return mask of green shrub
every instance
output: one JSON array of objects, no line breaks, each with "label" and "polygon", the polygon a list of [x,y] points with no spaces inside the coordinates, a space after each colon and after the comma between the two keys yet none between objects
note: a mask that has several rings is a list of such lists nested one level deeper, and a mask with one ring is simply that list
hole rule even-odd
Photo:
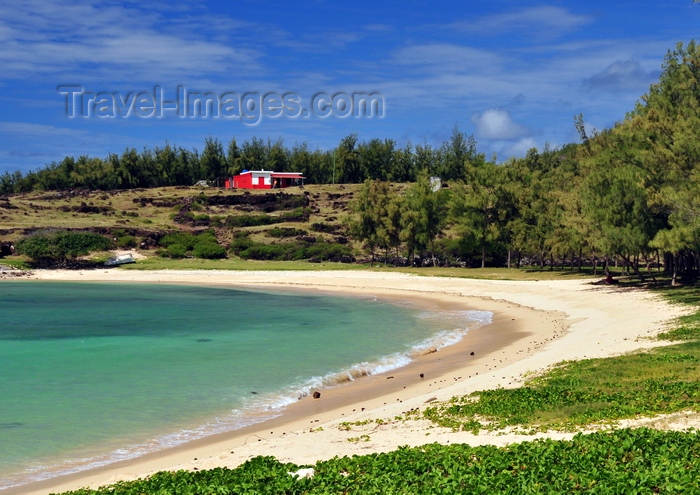
[{"label": "green shrub", "polygon": [[195,245],[196,243],[207,242],[212,242],[216,243],[218,242],[216,238],[215,233],[211,230],[206,230],[208,231],[201,232],[199,235],[195,236]]},{"label": "green shrub", "polygon": [[190,211],[185,212],[181,212],[177,214],[171,216],[172,220],[176,223],[181,224],[188,224],[192,223],[194,219],[194,214]]},{"label": "green shrub", "polygon": [[216,243],[212,242],[199,242],[195,247],[193,253],[196,258],[209,259],[219,259],[226,258],[226,251],[223,247]]},{"label": "green shrub", "polygon": [[131,235],[123,235],[118,237],[116,243],[118,248],[127,249],[134,248],[138,245],[135,237]]},{"label": "green shrub", "polygon": [[201,494],[311,494],[348,493],[368,495],[383,494],[562,494],[585,493],[608,494],[697,494],[700,475],[700,438],[697,432],[667,432],[641,428],[577,435],[570,440],[555,440],[543,439],[500,447],[489,445],[471,447],[466,444],[442,445],[435,443],[412,448],[401,447],[393,452],[337,457],[313,464],[315,475],[311,478],[296,478],[289,474],[304,466],[281,462],[270,456],[253,458],[234,469],[223,468],[195,471],[160,472],[141,480],[127,481],[95,491],[85,489],[70,493],[76,495]]},{"label": "green shrub", "polygon": [[231,228],[270,225],[285,222],[307,221],[312,211],[308,208],[302,208],[300,207],[288,212],[284,212],[281,216],[273,216],[265,214],[253,215],[244,215],[230,216],[226,218],[226,226]]},{"label": "green shrub", "polygon": [[170,244],[167,248],[168,255],[172,258],[185,258],[187,254],[188,250],[186,246],[181,244]]},{"label": "green shrub", "polygon": [[346,245],[322,242],[319,242],[306,248],[305,253],[305,258],[316,258],[325,261],[351,254],[350,248]]},{"label": "green shrub", "polygon": [[169,234],[161,238],[158,244],[163,247],[168,247],[172,244],[179,244],[184,246],[188,251],[194,248],[196,241],[196,236],[188,232],[177,231]]},{"label": "green shrub", "polygon": [[256,244],[253,240],[249,239],[248,235],[241,235],[239,234],[234,236],[234,240],[231,242],[230,248],[233,253],[237,255],[241,252],[251,247]]},{"label": "green shrub", "polygon": [[244,259],[267,260],[277,260],[279,261],[303,259],[303,248],[300,253],[297,246],[293,244],[270,244],[256,243],[245,250],[240,252],[239,256]]},{"label": "green shrub", "polygon": [[286,212],[281,215],[282,221],[293,222],[304,222],[308,221],[311,213],[311,209],[307,208],[296,208],[290,212]]},{"label": "green shrub", "polygon": [[209,220],[209,224],[213,227],[221,227],[225,226],[225,217],[224,217],[217,215],[212,215]]},{"label": "green shrub", "polygon": [[266,235],[277,238],[293,237],[306,235],[308,232],[302,229],[278,227],[274,227],[266,232]]},{"label": "green shrub", "polygon": [[262,214],[260,215],[248,215],[228,216],[226,219],[226,226],[230,228],[243,227],[267,225],[278,223],[282,221],[280,217],[271,216],[266,214]]},{"label": "green shrub", "polygon": [[163,237],[159,242],[159,246],[167,248],[167,256],[174,258],[182,258],[190,255],[198,258],[213,259],[226,258],[226,251],[223,247],[219,245],[215,235],[212,231],[206,231],[196,235],[186,232],[173,232]]},{"label": "green shrub", "polygon": [[108,249],[111,245],[110,239],[98,234],[87,232],[55,231],[43,231],[34,234],[18,242],[16,246],[17,251],[35,260],[64,261],[68,259],[74,259],[94,251],[102,251]]},{"label": "green shrub", "polygon": [[311,230],[316,232],[329,233],[337,233],[342,227],[336,224],[324,223],[312,223],[311,226]]},{"label": "green shrub", "polygon": [[312,244],[305,242],[291,242],[276,244],[267,244],[255,242],[247,238],[243,238],[235,239],[231,246],[232,252],[244,259],[287,261],[314,258],[323,261],[339,258],[344,255],[350,255],[350,249],[348,246],[323,242]]}]

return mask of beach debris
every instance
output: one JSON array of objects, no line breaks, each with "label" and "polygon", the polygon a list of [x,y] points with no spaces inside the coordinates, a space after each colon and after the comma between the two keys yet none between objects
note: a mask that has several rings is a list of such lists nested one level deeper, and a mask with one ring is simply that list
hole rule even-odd
[{"label": "beach debris", "polygon": [[474,356],[476,354],[473,352],[474,351],[470,352],[470,356]]},{"label": "beach debris", "polygon": [[429,403],[437,400],[437,397],[432,397],[428,399],[423,403]]},{"label": "beach debris", "polygon": [[419,374],[420,378],[424,378],[424,373],[421,373]]},{"label": "beach debris", "polygon": [[393,376],[388,376],[387,379],[392,379],[395,377]]},{"label": "beach debris", "polygon": [[314,393],[313,391],[312,397],[315,399],[319,399],[321,396],[320,392],[316,391]]},{"label": "beach debris", "polygon": [[296,478],[306,478],[310,479],[311,477],[312,479],[315,474],[315,472],[314,468],[304,468],[294,472],[288,472],[289,475]]}]

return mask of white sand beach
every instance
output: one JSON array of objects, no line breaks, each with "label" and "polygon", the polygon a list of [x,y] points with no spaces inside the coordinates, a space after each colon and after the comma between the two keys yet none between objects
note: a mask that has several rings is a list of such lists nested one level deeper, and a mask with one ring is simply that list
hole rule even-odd
[{"label": "white sand beach", "polygon": [[[145,457],[62,478],[57,478],[18,490],[6,490],[5,494],[22,493],[47,494],[86,486],[95,487],[123,480],[138,478],[160,470],[205,469],[220,466],[234,467],[257,455],[271,455],[284,462],[303,464],[339,456],[389,451],[404,445],[415,446],[430,443],[504,444],[537,438],[523,435],[453,432],[423,420],[394,421],[394,417],[414,408],[425,408],[429,402],[499,387],[517,387],[524,379],[561,361],[610,356],[664,344],[648,339],[666,328],[670,321],[688,311],[646,291],[591,285],[589,281],[501,281],[429,277],[377,271],[165,271],[95,270],[91,271],[36,271],[31,278],[43,280],[159,283],[311,290],[347,295],[373,295],[379,298],[408,300],[431,307],[478,309],[494,312],[493,323],[469,332],[462,342],[418,358],[413,364],[384,375],[365,377],[340,386],[321,391],[320,399],[306,398],[289,407],[284,417],[241,430],[223,434]],[[665,420],[665,426],[688,425],[697,419],[683,415]],[[339,429],[341,422],[360,422],[383,418],[385,424],[370,423]],[[554,438],[570,438],[570,433],[540,434]],[[366,434],[369,441],[348,441]]]}]

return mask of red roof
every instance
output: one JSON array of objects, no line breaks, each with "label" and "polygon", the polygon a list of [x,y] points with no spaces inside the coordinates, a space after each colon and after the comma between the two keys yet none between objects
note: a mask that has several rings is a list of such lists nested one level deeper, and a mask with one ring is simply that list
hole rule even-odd
[{"label": "red roof", "polygon": [[305,178],[303,177],[302,177],[301,173],[282,173],[272,172],[270,177],[279,178]]}]

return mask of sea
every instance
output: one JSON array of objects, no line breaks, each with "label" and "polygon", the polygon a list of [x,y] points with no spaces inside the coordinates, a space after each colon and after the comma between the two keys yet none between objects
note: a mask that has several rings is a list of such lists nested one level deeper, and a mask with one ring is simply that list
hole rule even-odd
[{"label": "sea", "polygon": [[429,311],[406,302],[379,300],[371,296],[356,298],[305,293],[175,285],[32,281],[0,281],[0,490],[128,459],[218,433],[235,430],[282,414],[285,407],[316,390],[404,366],[428,349],[455,344],[470,330],[492,321],[490,311]]}]

